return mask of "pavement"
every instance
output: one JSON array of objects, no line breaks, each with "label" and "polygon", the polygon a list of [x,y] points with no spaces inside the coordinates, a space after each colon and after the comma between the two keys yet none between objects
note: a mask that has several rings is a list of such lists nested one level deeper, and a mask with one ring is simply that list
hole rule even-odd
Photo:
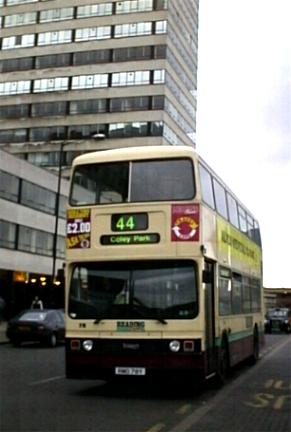
[{"label": "pavement", "polygon": [[6,334],[7,322],[6,321],[2,321],[1,323],[0,321],[0,344],[3,343],[7,343],[8,341],[7,336],[6,338]]}]

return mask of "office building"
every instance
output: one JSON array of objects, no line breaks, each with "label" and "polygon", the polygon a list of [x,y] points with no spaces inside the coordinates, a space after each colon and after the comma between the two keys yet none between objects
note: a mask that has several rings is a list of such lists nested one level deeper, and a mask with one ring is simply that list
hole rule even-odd
[{"label": "office building", "polygon": [[1,11],[0,24],[1,49],[0,72],[0,146],[34,164],[44,167],[57,167],[61,157],[61,164],[69,167],[73,158],[82,152],[127,146],[145,145],[184,144],[195,147],[198,26],[198,0],[125,0],[121,1],[89,0],[0,0]]},{"label": "office building", "polygon": [[[63,179],[59,186],[58,178],[55,174],[27,162],[4,151],[0,150],[0,296],[4,299],[7,306],[7,314],[10,316],[22,309],[30,306],[32,298],[37,295],[41,298],[45,306],[53,304],[59,307],[64,306],[64,289],[61,278],[57,279],[57,270],[62,269],[65,255],[65,210],[69,187],[68,182]],[[60,196],[58,218],[56,218],[56,210],[57,196]]]}]

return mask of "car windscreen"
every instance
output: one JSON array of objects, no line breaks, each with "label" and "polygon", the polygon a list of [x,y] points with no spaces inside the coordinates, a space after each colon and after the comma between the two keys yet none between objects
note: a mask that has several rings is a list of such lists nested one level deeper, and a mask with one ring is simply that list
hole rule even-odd
[{"label": "car windscreen", "polygon": [[169,201],[178,200],[189,200],[194,198],[195,194],[195,188],[193,164],[191,160],[186,158],[180,158],[178,159],[164,159],[135,161],[80,165],[76,166],[73,172],[70,196],[70,204],[76,206],[102,204],[109,204],[129,202]]},{"label": "car windscreen", "polygon": [[47,313],[45,312],[37,312],[29,311],[27,312],[26,312],[22,315],[19,317],[19,321],[43,321],[46,319],[47,315]]}]

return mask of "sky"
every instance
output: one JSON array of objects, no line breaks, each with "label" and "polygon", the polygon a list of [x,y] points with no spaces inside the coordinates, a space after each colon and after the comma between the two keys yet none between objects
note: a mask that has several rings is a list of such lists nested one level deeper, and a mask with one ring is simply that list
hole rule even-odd
[{"label": "sky", "polygon": [[197,103],[197,151],[225,182],[254,215],[260,224],[263,247],[263,285],[268,288],[291,288],[291,27],[290,23],[291,11],[291,0],[200,0],[199,13],[198,70]]}]

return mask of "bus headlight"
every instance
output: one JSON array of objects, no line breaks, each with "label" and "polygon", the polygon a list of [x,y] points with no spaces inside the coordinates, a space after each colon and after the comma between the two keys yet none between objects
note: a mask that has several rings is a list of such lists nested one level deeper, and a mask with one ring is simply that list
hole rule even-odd
[{"label": "bus headlight", "polygon": [[82,344],[85,351],[91,351],[93,347],[93,341],[91,340],[84,340]]},{"label": "bus headlight", "polygon": [[180,342],[176,340],[173,340],[175,341],[171,341],[169,344],[169,347],[172,352],[178,352],[180,350],[180,346],[181,346]]}]

